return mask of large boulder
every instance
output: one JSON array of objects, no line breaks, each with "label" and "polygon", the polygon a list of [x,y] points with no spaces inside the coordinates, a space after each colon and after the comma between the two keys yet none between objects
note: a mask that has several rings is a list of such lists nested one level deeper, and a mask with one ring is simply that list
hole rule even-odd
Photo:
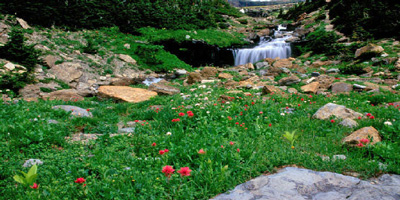
[{"label": "large boulder", "polygon": [[355,58],[363,58],[368,59],[375,56],[380,56],[383,51],[384,51],[383,47],[373,44],[369,44],[361,48],[356,50],[355,54]]},{"label": "large boulder", "polygon": [[215,77],[218,72],[218,70],[214,67],[205,67],[201,70],[200,74],[201,72],[201,76],[206,78]]},{"label": "large boulder", "polygon": [[273,65],[274,67],[281,68],[292,68],[293,65],[291,60],[287,59],[280,59],[276,61]]},{"label": "large boulder", "polygon": [[371,127],[365,127],[358,130],[354,132],[348,136],[343,139],[343,142],[351,146],[355,146],[360,143],[360,140],[363,139],[371,139],[370,144],[373,145],[378,142],[381,142],[381,137],[379,134],[379,133],[374,127],[370,126]]},{"label": "large boulder", "polygon": [[196,72],[192,72],[190,73],[189,73],[187,81],[188,84],[192,84],[194,83],[201,82],[202,78],[203,79],[200,73]]},{"label": "large boulder", "polygon": [[131,56],[123,54],[118,54],[118,58],[119,58],[124,61],[133,65],[136,65],[137,64],[136,60],[134,60]]},{"label": "large boulder", "polygon": [[58,79],[68,84],[70,84],[73,82],[78,82],[79,79],[83,74],[82,70],[81,72],[82,67],[79,63],[67,62],[61,64],[53,66],[49,71],[50,74],[52,74]]},{"label": "large boulder", "polygon": [[287,85],[286,86],[298,83],[302,80],[301,79],[294,75],[289,76],[291,77],[286,77],[281,79],[278,81],[279,85],[285,85],[283,86]]},{"label": "large boulder", "polygon": [[105,97],[125,101],[125,102],[136,103],[148,100],[153,97],[157,96],[157,92],[151,91],[145,89],[128,87],[129,86],[102,86],[98,88],[98,93],[100,97]]},{"label": "large boulder", "polygon": [[356,119],[363,116],[362,114],[349,109],[342,105],[338,105],[333,103],[328,103],[319,109],[313,116],[313,118],[325,120],[330,118],[330,117],[334,116],[338,118],[344,119],[348,118],[352,119]]},{"label": "large boulder", "polygon": [[43,95],[42,98],[45,100],[54,100],[71,101],[81,101],[85,99],[80,95],[79,94],[77,90],[73,89],[66,89],[64,90],[60,90],[52,92],[48,94]]}]

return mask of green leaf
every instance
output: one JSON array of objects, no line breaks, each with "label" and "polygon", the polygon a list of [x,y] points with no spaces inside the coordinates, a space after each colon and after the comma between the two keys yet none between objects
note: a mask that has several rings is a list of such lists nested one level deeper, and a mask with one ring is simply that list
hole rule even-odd
[{"label": "green leaf", "polygon": [[25,176],[28,177],[29,177],[37,173],[37,165],[36,164],[32,166],[28,172],[29,173]]},{"label": "green leaf", "polygon": [[23,172],[24,171],[19,171],[20,173],[24,175],[24,177],[27,177],[27,173]]},{"label": "green leaf", "polygon": [[38,176],[38,174],[33,174],[33,175],[26,178],[26,181],[28,185],[32,185],[36,180]]},{"label": "green leaf", "polygon": [[23,177],[19,175],[16,175],[13,177],[15,181],[24,185],[26,185],[25,177],[24,179]]}]

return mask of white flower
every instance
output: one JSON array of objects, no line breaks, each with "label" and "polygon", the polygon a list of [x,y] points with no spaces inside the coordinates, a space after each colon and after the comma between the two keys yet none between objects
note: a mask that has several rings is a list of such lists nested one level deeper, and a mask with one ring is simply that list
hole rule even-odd
[{"label": "white flower", "polygon": [[207,101],[208,99],[208,97],[205,97],[204,100]]},{"label": "white flower", "polygon": [[392,123],[388,121],[387,121],[383,123],[385,124],[383,125],[392,126]]},{"label": "white flower", "polygon": [[195,106],[200,106],[200,104],[198,103],[196,103]]},{"label": "white flower", "polygon": [[207,114],[211,113],[209,112],[211,111],[206,111]]},{"label": "white flower", "polygon": [[191,88],[190,91],[192,91],[192,92],[198,89],[194,88]]},{"label": "white flower", "polygon": [[284,113],[280,113],[280,115],[284,116],[286,114]]},{"label": "white flower", "polygon": [[227,100],[226,104],[230,104],[229,100],[228,102]]},{"label": "white flower", "polygon": [[166,135],[172,135],[172,133],[171,132],[167,132]]}]

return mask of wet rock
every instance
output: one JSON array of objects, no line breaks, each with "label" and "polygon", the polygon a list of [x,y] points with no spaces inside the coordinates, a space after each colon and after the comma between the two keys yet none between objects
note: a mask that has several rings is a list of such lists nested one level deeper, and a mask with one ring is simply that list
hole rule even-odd
[{"label": "wet rock", "polygon": [[316,77],[320,76],[320,73],[318,72],[312,72],[311,75],[311,77]]},{"label": "wet rock", "polygon": [[351,146],[355,146],[360,143],[360,139],[371,139],[371,140],[370,144],[373,145],[378,142],[381,142],[381,137],[379,134],[379,133],[374,127],[370,126],[371,127],[365,127],[358,130],[354,132],[348,136],[343,139],[343,142]]},{"label": "wet rock", "polygon": [[68,112],[71,112],[71,115],[75,117],[91,117],[93,116],[91,112],[86,109],[81,108],[76,106],[66,105],[56,105],[58,106],[53,106],[52,109],[57,110],[55,109],[60,109],[64,110]]},{"label": "wet rock", "polygon": [[338,118],[344,119],[348,118],[352,119],[356,119],[363,116],[361,113],[359,113],[347,108],[344,106],[331,103],[328,103],[319,109],[313,116],[313,118],[325,120],[331,118],[329,117],[334,116]]},{"label": "wet rock", "polygon": [[258,69],[263,69],[269,67],[269,63],[267,62],[260,62],[256,63],[256,64],[255,68]]},{"label": "wet rock", "polygon": [[348,93],[354,90],[353,89],[353,88],[351,84],[340,82],[335,82],[337,83],[333,83],[332,88],[332,93]]},{"label": "wet rock", "polygon": [[333,69],[329,69],[325,72],[329,74],[330,73],[340,73],[340,70],[337,68],[331,68]]},{"label": "wet rock", "polygon": [[366,86],[357,84],[353,84],[353,88],[356,90],[362,90],[366,89]]},{"label": "wet rock", "polygon": [[151,91],[145,89],[128,87],[129,86],[102,86],[98,88],[98,93],[100,97],[113,98],[113,99],[125,101],[125,102],[136,103],[149,100],[151,98],[157,96],[157,92]]}]

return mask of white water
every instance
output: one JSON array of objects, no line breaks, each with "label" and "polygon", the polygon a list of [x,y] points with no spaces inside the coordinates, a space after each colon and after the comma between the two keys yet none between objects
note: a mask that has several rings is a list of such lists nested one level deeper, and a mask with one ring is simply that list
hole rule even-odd
[{"label": "white water", "polygon": [[[235,62],[235,66],[250,63],[254,63],[258,61],[262,60],[266,58],[275,58],[277,57],[282,58],[286,58],[290,57],[291,53],[291,49],[290,44],[285,42],[288,38],[292,37],[290,33],[288,36],[284,36],[281,38],[276,38],[269,41],[266,37],[261,37],[259,44],[253,48],[246,48],[238,49],[234,52]],[[291,32],[282,31],[287,29],[279,24],[277,32],[275,30],[275,36],[279,35],[283,35]]]}]

